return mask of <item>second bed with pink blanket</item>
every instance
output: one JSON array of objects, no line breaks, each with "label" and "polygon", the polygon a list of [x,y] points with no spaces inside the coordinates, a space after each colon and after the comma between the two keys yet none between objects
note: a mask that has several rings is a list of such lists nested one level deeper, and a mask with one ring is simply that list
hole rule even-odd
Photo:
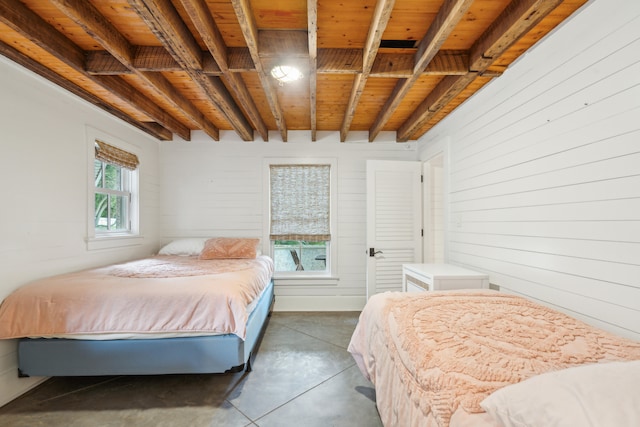
[{"label": "second bed with pink blanket", "polygon": [[[640,360],[640,343],[609,334],[559,312],[520,297],[488,290],[484,291],[444,291],[415,294],[389,293],[374,295],[364,308],[350,344],[349,349],[363,374],[375,385],[377,406],[384,426],[516,426],[539,425],[631,425],[639,419],[637,404],[624,406],[621,402],[629,396],[638,396],[638,381],[640,377],[640,362],[629,362],[614,366],[613,362]],[[617,377],[603,373],[604,380],[600,382],[591,379],[577,383],[578,392],[587,386],[589,396],[595,396],[593,391],[622,389],[614,410],[602,411],[597,415],[627,417],[617,423],[587,423],[584,419],[562,424],[549,419],[509,424],[508,418],[515,412],[521,413],[534,407],[534,398],[547,394],[552,402],[560,401],[568,405],[562,398],[552,398],[560,389],[570,390],[571,381],[564,379],[561,387],[554,386],[545,391],[545,373],[557,373],[562,376],[586,375],[584,371],[571,370],[577,367],[594,367],[617,370]],[[526,386],[527,380],[538,380],[519,402],[520,408],[494,404],[516,385]],[[577,402],[578,408],[593,407],[607,400],[601,395],[593,403]],[[552,404],[545,404],[539,412],[544,415]],[[570,391],[571,400],[581,393]],[[589,412],[581,409],[577,415],[583,416]]]}]

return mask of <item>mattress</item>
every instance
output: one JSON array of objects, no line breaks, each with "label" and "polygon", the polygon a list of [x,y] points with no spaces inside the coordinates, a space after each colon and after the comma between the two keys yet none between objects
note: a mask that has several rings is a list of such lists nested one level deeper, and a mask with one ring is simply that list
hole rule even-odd
[{"label": "mattress", "polygon": [[95,340],[120,338],[151,339],[162,337],[194,336],[234,334],[244,340],[246,333],[246,325],[253,302],[258,299],[271,279],[273,271],[273,261],[268,256],[259,256],[254,259],[201,260],[196,257],[156,256],[121,264],[51,277],[22,286],[7,297],[0,306],[0,339],[31,337],[89,339]]},{"label": "mattress", "polygon": [[471,291],[440,291],[416,294],[390,292],[373,296],[364,308],[348,348],[362,372],[375,386],[377,406],[384,426],[497,426],[496,421],[480,407],[483,400],[497,390],[547,372],[583,365],[640,359],[640,343],[624,339],[597,329],[559,312],[519,297],[488,290]]}]

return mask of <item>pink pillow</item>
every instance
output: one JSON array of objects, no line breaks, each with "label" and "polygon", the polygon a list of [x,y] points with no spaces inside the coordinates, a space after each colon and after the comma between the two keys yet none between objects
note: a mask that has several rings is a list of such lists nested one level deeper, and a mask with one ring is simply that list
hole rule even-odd
[{"label": "pink pillow", "polygon": [[206,241],[199,258],[203,260],[216,259],[245,259],[256,258],[257,254],[257,247],[259,243],[259,238],[211,238]]}]

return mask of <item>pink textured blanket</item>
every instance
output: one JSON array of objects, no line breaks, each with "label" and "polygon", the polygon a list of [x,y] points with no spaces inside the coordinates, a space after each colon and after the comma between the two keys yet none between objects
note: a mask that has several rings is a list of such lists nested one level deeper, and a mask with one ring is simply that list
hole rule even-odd
[{"label": "pink textured blanket", "polygon": [[417,294],[386,293],[372,297],[363,311],[349,348],[364,375],[375,384],[381,416],[386,425],[428,425],[424,422],[416,422],[415,413],[411,420],[401,420],[396,406],[404,400],[411,402],[405,412],[420,412],[421,416],[439,426],[449,426],[454,414],[460,419],[469,419],[468,415],[483,413],[479,403],[495,390],[538,374],[582,364],[618,360],[640,360],[640,343],[624,339],[602,331],[561,313],[519,297],[492,291],[448,291]]},{"label": "pink textured blanket", "polygon": [[0,339],[27,337],[53,337],[64,335],[181,333],[204,334],[220,334],[233,333],[244,339],[246,334],[247,306],[258,296],[271,279],[273,272],[273,262],[269,257],[263,256],[248,260],[199,260],[195,257],[158,256],[128,263],[47,278],[21,287],[8,296],[0,306]]}]

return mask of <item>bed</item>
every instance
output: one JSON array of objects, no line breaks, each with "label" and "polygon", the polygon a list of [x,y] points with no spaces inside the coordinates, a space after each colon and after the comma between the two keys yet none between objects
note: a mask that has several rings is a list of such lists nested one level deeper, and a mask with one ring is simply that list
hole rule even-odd
[{"label": "bed", "polygon": [[209,239],[181,239],[164,246],[157,256],[109,266],[51,277],[22,286],[7,297],[0,306],[0,339],[18,339],[18,366],[20,376],[64,376],[216,373],[250,371],[252,354],[261,337],[274,301],[273,282],[273,260],[257,252],[258,239],[213,238]]},{"label": "bed", "polygon": [[348,348],[364,376],[374,384],[378,409],[384,426],[420,427],[573,426],[640,426],[640,343],[607,333],[559,312],[520,297],[490,290],[440,291],[413,294],[389,292],[371,296],[362,312]]}]

